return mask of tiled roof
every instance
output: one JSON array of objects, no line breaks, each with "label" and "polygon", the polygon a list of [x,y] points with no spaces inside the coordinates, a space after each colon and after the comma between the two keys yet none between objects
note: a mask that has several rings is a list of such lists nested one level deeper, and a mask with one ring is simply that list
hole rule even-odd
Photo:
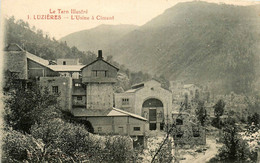
[{"label": "tiled roof", "polygon": [[120,109],[115,108],[105,109],[91,109],[79,108],[75,109],[77,108],[73,109],[72,108],[72,112],[74,116],[82,117],[86,116],[87,117],[102,117],[106,116],[110,117],[123,116],[128,116],[142,120],[147,121],[147,119],[135,114],[124,111]]},{"label": "tiled roof", "polygon": [[138,115],[125,111],[121,110],[122,109],[113,108],[113,110],[106,116],[129,116],[139,119],[146,121],[147,121],[147,119]]},{"label": "tiled roof", "polygon": [[128,93],[134,93],[139,90],[141,89],[139,88],[135,89],[131,89],[126,91]]},{"label": "tiled roof", "polygon": [[55,71],[60,72],[69,72],[67,71],[76,72],[80,72],[82,67],[84,67],[84,65],[48,65],[49,68]]},{"label": "tiled roof", "polygon": [[47,66],[49,63],[49,61],[41,58],[28,52],[26,52],[26,57],[32,60],[33,61],[38,63],[44,66]]},{"label": "tiled roof", "polygon": [[117,67],[102,59],[97,59],[92,62],[88,64],[83,66],[81,69],[82,69],[89,66],[90,65],[91,65],[98,61],[102,61],[109,65],[113,67],[118,71],[120,69],[118,68]]}]

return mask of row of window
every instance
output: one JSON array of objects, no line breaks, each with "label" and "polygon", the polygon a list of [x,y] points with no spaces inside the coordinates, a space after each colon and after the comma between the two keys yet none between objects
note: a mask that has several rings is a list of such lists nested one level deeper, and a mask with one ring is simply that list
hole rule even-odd
[{"label": "row of window", "polygon": [[127,98],[122,98],[122,105],[129,105],[129,99]]},{"label": "row of window", "polygon": [[92,76],[95,77],[108,77],[108,72],[105,70],[92,70]]}]

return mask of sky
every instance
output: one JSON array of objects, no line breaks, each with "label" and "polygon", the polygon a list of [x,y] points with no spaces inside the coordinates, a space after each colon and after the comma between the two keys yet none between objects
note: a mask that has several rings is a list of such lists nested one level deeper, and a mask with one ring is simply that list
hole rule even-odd
[{"label": "sky", "polygon": [[[163,13],[167,9],[171,7],[180,2],[185,2],[191,0],[72,0],[9,0],[2,0],[1,5],[1,13],[2,17],[8,17],[13,16],[17,19],[22,19],[30,24],[31,27],[34,26],[38,29],[42,29],[44,33],[49,35],[58,39],[71,33],[82,30],[93,28],[99,25],[104,24],[132,24],[141,26],[153,18]],[[259,0],[207,0],[208,2],[219,3],[223,3],[239,5],[244,5],[259,4]],[[90,20],[72,20],[71,16],[76,16],[75,14],[71,14],[71,9],[82,10],[86,11],[88,13],[78,14],[78,16],[85,17],[89,17]],[[62,16],[60,20],[45,20],[34,19],[34,17],[47,17],[48,15],[51,16],[58,15]],[[113,20],[97,20],[97,16],[108,17],[114,16]],[[59,9],[65,12],[67,11],[70,13],[59,13]],[[92,15],[94,19],[92,21]]]}]

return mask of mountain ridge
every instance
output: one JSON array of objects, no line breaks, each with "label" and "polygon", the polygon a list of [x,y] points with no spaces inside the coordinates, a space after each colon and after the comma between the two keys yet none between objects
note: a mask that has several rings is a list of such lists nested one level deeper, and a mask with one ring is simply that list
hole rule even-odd
[{"label": "mountain ridge", "polygon": [[223,92],[228,92],[233,91],[237,93],[249,92],[253,83],[257,78],[258,70],[259,51],[260,35],[259,31],[260,27],[259,18],[259,5],[249,6],[239,6],[201,2],[182,2],[168,9],[163,13],[138,28],[129,32],[115,42],[112,42],[103,48],[106,54],[113,56],[113,59],[124,65],[131,70],[147,72],[156,75],[162,75],[171,80],[181,80],[194,83],[213,83],[212,85]]},{"label": "mountain ridge", "polygon": [[85,51],[95,51],[105,46],[109,46],[110,43],[115,41],[119,39],[125,35],[127,33],[137,28],[139,26],[133,25],[122,24],[118,25],[109,25],[103,24],[96,27],[87,30],[83,30],[76,32],[70,34],[61,38],[60,41],[66,41],[69,46],[75,46],[79,48],[80,50]]}]

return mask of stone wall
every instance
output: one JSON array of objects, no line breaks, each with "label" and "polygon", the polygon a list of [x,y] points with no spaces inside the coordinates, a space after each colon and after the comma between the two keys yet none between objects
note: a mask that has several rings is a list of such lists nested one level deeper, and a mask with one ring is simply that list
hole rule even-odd
[{"label": "stone wall", "polygon": [[[138,136],[143,136],[147,133],[144,132],[148,130],[148,123],[145,121],[137,119],[132,117],[120,116],[115,116],[111,117],[107,116],[102,116],[104,117],[87,117],[87,121],[88,119],[91,123],[94,129],[94,133],[105,134],[117,134],[121,135]],[[141,130],[137,131],[136,130],[137,128]],[[134,132],[134,127],[136,127],[135,130]]]},{"label": "stone wall", "polygon": [[27,64],[28,62],[28,78],[31,79],[35,79],[35,77],[49,77],[60,76],[59,73],[52,70],[48,68],[47,67],[40,64],[29,59],[28,58]]},{"label": "stone wall", "polygon": [[108,84],[102,83],[101,84],[97,83],[88,83],[86,87],[86,98],[87,104],[86,108],[89,109],[105,109],[112,108],[113,106],[113,85],[109,83]]},{"label": "stone wall", "polygon": [[65,61],[66,65],[79,65],[79,59],[69,59],[65,58],[63,59],[57,59],[57,65],[63,65],[63,61],[64,63]]},{"label": "stone wall", "polygon": [[165,122],[167,123],[167,120],[170,124],[171,120],[171,112],[173,111],[172,104],[172,96],[171,92],[167,90],[162,88],[155,85],[156,86],[149,85],[149,87],[145,87],[141,89],[136,92],[135,101],[135,114],[142,115],[143,108],[142,106],[145,101],[149,99],[154,98],[160,100],[163,104],[163,110]]},{"label": "stone wall", "polygon": [[[135,113],[135,107],[134,109],[135,103],[135,94],[133,93],[115,93],[115,107],[126,111],[128,112]],[[129,104],[127,105],[123,104],[123,99],[127,99],[129,100]]]},{"label": "stone wall", "polygon": [[63,110],[67,110],[70,111],[72,107],[72,78],[70,77],[41,77],[40,80],[40,84],[43,89],[46,87],[47,87],[50,92],[50,93],[54,93],[53,90],[53,86],[57,86],[58,88],[60,104]]},{"label": "stone wall", "polygon": [[[82,82],[85,83],[93,82],[93,83],[97,82],[101,82],[105,83],[109,82],[114,83],[116,82],[117,70],[117,69],[103,61],[104,60],[98,60],[92,64],[88,66],[83,68],[82,71]],[[105,74],[99,74],[101,75],[95,76],[95,71],[103,72]],[[106,75],[105,73],[106,71]]]}]

